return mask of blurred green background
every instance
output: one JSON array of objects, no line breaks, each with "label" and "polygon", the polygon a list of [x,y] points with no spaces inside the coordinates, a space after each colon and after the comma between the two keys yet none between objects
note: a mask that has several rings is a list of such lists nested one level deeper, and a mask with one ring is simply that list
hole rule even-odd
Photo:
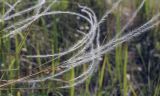
[{"label": "blurred green background", "polygon": [[[31,84],[16,83],[10,84],[4,87],[0,87],[0,96],[160,96],[160,34],[159,30],[160,28],[159,26],[155,28],[128,42],[126,42],[118,46],[112,51],[104,55],[102,60],[99,65],[98,70],[93,76],[87,79],[84,83],[77,86],[65,89],[60,89],[57,87],[63,86],[63,83],[54,81],[49,81],[41,82],[35,85],[31,83]],[[52,57],[46,58],[27,58],[23,55],[29,55],[52,54],[60,52],[73,45],[77,41],[83,37],[75,32],[78,29],[83,30],[85,33],[89,30],[85,27],[89,24],[82,19],[77,20],[77,17],[73,16],[63,15],[58,15],[54,16],[46,16],[41,18],[32,24],[26,29],[21,33],[11,38],[2,38],[5,33],[3,30],[7,25],[3,22],[0,23],[0,65],[0,86],[13,81],[10,80],[16,80],[25,76],[31,75],[37,72],[42,72],[34,77],[39,78],[52,74],[56,71],[61,69],[55,67],[63,60],[58,59],[48,63],[44,66],[40,66],[49,61]],[[131,18],[137,7],[141,4],[142,0],[122,0],[118,8],[117,8],[112,12],[101,26],[101,44],[107,43],[108,41],[112,39]],[[51,10],[56,10],[71,11],[80,12],[79,4],[93,9],[97,16],[99,21],[106,11],[110,10],[117,0],[62,0],[57,4],[53,6]],[[128,28],[126,29],[124,33],[139,27],[150,19],[156,14],[160,12],[160,0],[146,0],[145,4],[138,13],[133,22],[130,23]],[[61,79],[65,80],[69,80],[74,78],[80,72],[84,71],[89,67],[85,64],[79,68],[73,69],[68,73],[60,77]],[[37,3],[37,0],[24,0],[19,6],[15,8],[14,12],[27,8],[33,4]],[[7,2],[11,4],[17,1],[15,0],[1,0],[0,5],[0,17],[5,13],[7,9],[5,6]],[[7,24],[14,24],[17,20],[21,20],[27,17],[32,16],[33,12],[31,12],[26,14],[20,18],[15,18]],[[52,0],[47,0],[48,5]],[[67,59],[69,57],[63,57],[63,59]],[[75,82],[70,82],[71,84]]]}]

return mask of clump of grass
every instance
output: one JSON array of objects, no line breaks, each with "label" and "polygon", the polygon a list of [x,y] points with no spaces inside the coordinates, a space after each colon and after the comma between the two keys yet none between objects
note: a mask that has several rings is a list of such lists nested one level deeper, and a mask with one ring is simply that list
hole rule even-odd
[{"label": "clump of grass", "polygon": [[[70,94],[72,96],[76,95],[74,94],[75,86],[81,84],[91,76],[98,70],[98,66],[101,62],[103,56],[111,51],[116,48],[116,54],[115,58],[116,63],[115,68],[117,75],[115,76],[118,82],[120,82],[120,88],[124,89],[119,91],[123,96],[127,96],[129,88],[127,79],[126,75],[127,75],[126,71],[127,65],[127,46],[124,51],[125,55],[124,62],[122,57],[119,57],[123,54],[123,50],[121,44],[125,42],[129,42],[133,38],[137,37],[158,25],[159,25],[160,21],[160,13],[156,14],[150,19],[149,18],[147,22],[131,31],[127,32],[123,32],[128,28],[129,25],[134,19],[140,10],[143,6],[146,0],[143,0],[138,7],[129,21],[122,27],[121,25],[120,18],[117,13],[117,35],[107,42],[103,44],[100,39],[101,31],[101,26],[107,19],[110,14],[118,8],[123,1],[119,0],[113,4],[112,8],[108,11],[98,20],[96,13],[91,9],[86,6],[79,5],[81,12],[65,11],[64,9],[68,7],[67,4],[62,1],[53,0],[52,2],[44,0],[39,0],[32,5],[26,8],[22,8],[16,9],[22,3],[27,1],[18,0],[11,4],[7,1],[3,1],[4,7],[3,13],[0,19],[0,23],[4,23],[3,30],[1,37],[1,41],[4,40],[8,41],[13,38],[15,39],[15,52],[16,54],[14,59],[11,59],[11,64],[10,62],[8,70],[17,69],[19,72],[10,73],[9,80],[5,83],[0,86],[2,88],[10,85],[14,85],[11,89],[19,85],[15,84],[21,83],[38,86],[40,84],[45,85],[44,82],[48,81],[57,81],[63,84],[60,88],[67,88],[71,87]],[[42,19],[42,17],[52,16],[51,15],[57,16],[61,15],[74,16],[83,20],[88,23],[89,27],[86,33],[82,30],[74,30],[82,36],[78,41],[69,48],[65,48],[61,51],[55,52],[58,48],[57,49],[58,43],[58,39],[56,34],[59,34],[57,28],[53,29],[55,38],[51,42],[56,44],[51,45],[52,50],[50,50],[51,54],[46,53],[45,55],[41,55],[41,51],[40,47],[42,43],[35,45],[33,49],[35,48],[37,54],[33,55],[27,55],[27,59],[31,59],[37,63],[34,69],[32,64],[30,67],[31,71],[29,75],[22,77],[17,77],[20,73],[19,63],[20,63],[19,59],[19,55],[23,47],[28,47],[25,41],[30,40],[27,38],[29,33],[24,35],[25,30],[31,26],[41,18],[44,23],[46,19]],[[105,57],[106,62],[103,64],[102,69],[100,75],[99,86],[100,90],[102,89],[102,85],[105,67],[107,61],[107,57]],[[75,68],[79,68],[86,65],[87,65],[87,69],[83,72],[78,74],[78,77],[75,73]],[[70,72],[70,80],[66,81],[63,77],[66,72]],[[60,3],[61,1],[63,6],[62,10],[58,10],[56,4]],[[10,42],[5,42],[5,46],[9,47],[8,51],[10,50],[10,46],[8,46]],[[98,91],[97,95],[102,96],[101,92],[102,91]],[[36,70],[39,69],[35,73],[31,70]],[[89,86],[89,83],[86,83],[86,87]],[[45,29],[45,33],[50,30]],[[43,74],[47,71],[48,74],[45,75]],[[41,33],[36,33],[35,38],[36,36]],[[52,11],[52,7],[56,9]],[[51,83],[50,84],[50,91],[51,89]],[[2,41],[1,45],[4,43]],[[4,55],[0,57],[5,57]],[[111,73],[111,70],[108,71]],[[123,78],[120,76],[123,75]],[[42,59],[44,63],[42,63]]]}]

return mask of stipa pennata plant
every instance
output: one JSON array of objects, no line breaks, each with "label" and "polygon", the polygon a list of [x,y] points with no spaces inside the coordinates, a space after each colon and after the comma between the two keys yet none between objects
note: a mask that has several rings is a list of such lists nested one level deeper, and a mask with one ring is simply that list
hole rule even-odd
[{"label": "stipa pennata plant", "polygon": [[[66,86],[62,86],[62,88],[64,88],[74,86],[84,82],[87,78],[97,71],[98,65],[101,61],[103,55],[113,50],[118,45],[128,41],[135,37],[137,37],[158,25],[160,22],[160,13],[159,13],[155,15],[148,21],[144,24],[137,28],[124,34],[120,34],[122,33],[127,29],[129,25],[134,19],[140,10],[143,6],[146,0],[142,0],[141,4],[139,6],[133,14],[129,21],[125,24],[117,35],[105,44],[101,42],[100,37],[101,33],[99,32],[101,31],[100,27],[107,18],[109,14],[111,14],[120,4],[123,0],[119,0],[113,4],[112,8],[104,14],[100,20],[98,20],[96,15],[94,11],[86,6],[84,6],[78,5],[81,10],[81,13],[70,11],[64,11],[58,10],[51,11],[51,7],[56,5],[58,3],[64,1],[55,0],[51,1],[43,0],[39,0],[33,5],[29,7],[13,12],[16,8],[16,7],[21,5],[21,3],[26,2],[28,1],[18,0],[13,4],[12,5],[6,1],[3,1],[6,7],[6,10],[2,16],[1,14],[0,22],[4,24],[6,26],[3,30],[4,35],[0,38],[11,38],[17,35],[18,34],[20,34],[32,24],[42,17],[61,14],[62,15],[72,15],[80,18],[85,20],[89,24],[89,28],[88,32],[83,32],[83,30],[76,30],[76,32],[84,36],[73,45],[69,48],[65,49],[65,51],[59,52],[54,54],[38,55],[28,55],[27,58],[47,58],[52,57],[52,59],[38,67],[43,66],[49,63],[54,60],[67,56],[71,56],[66,60],[59,62],[61,63],[56,66],[58,68],[63,68],[62,70],[58,71],[53,74],[49,74],[46,76],[35,78],[31,78],[35,75],[36,75],[42,72],[40,72],[23,77],[16,80],[11,80],[7,83],[0,85],[0,87],[3,87],[11,84],[18,83],[32,83],[36,84],[47,80],[55,80],[61,82],[66,83]],[[56,79],[57,77],[62,75],[70,71],[71,69],[79,67],[83,65],[88,64],[88,69],[84,72],[82,73],[78,76],[68,81],[65,81],[61,79]],[[70,81],[74,81],[75,82],[71,85],[67,82],[72,82]],[[33,13],[29,15],[25,15],[28,13]],[[16,18],[16,21],[12,20]]]}]

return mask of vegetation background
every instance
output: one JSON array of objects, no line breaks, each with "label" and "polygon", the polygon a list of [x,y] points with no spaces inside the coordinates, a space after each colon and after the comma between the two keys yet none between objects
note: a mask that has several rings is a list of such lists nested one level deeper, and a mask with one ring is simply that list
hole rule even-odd
[{"label": "vegetation background", "polygon": [[[102,57],[96,72],[91,76],[87,80],[81,84],[68,88],[59,88],[67,82],[69,85],[73,85],[76,82],[72,81],[67,81],[74,78],[80,73],[86,70],[89,66],[85,64],[80,67],[71,69],[69,72],[60,77],[58,77],[64,81],[54,80],[48,80],[40,82],[35,84],[34,82],[30,83],[22,82],[17,83],[17,79],[31,76],[25,80],[36,78],[43,78],[44,76],[53,75],[55,72],[63,70],[63,67],[55,67],[62,61],[68,58],[73,55],[68,55],[64,57],[48,62],[50,60],[54,57],[42,58],[27,58],[26,55],[30,55],[51,54],[58,53],[68,48],[82,38],[82,35],[74,32],[77,30],[81,30],[86,33],[89,29],[89,26],[87,22],[78,17],[65,15],[47,16],[41,18],[33,23],[22,32],[12,37],[2,38],[7,33],[2,29],[6,28],[7,24],[13,24],[18,20],[22,20],[26,17],[32,16],[33,10],[17,18],[13,18],[9,23],[0,22],[0,65],[0,96],[160,96],[160,30],[160,26],[148,31],[140,36],[136,37],[129,41],[117,46],[114,50],[106,54]],[[131,18],[133,14],[140,4],[141,4],[142,0],[122,0],[118,7],[112,12],[100,27],[100,40],[101,44],[106,43],[113,38],[117,34],[123,34],[140,26],[146,22],[157,13],[160,13],[160,0],[146,0],[143,6],[138,13],[132,22],[130,22],[128,27],[123,33],[119,33],[121,29]],[[105,12],[110,10],[114,4],[115,4],[116,0],[61,0],[57,5],[52,6],[50,10],[58,10],[79,12],[80,14],[81,10],[78,6],[79,5],[87,6],[93,10],[94,10],[99,20]],[[9,14],[11,14],[24,8],[29,8],[33,4],[37,3],[37,0],[23,0],[23,2],[18,6]],[[0,16],[2,16],[6,11],[8,7],[4,7],[7,6],[14,4],[18,0],[0,0]],[[47,0],[49,4],[53,0]]]}]

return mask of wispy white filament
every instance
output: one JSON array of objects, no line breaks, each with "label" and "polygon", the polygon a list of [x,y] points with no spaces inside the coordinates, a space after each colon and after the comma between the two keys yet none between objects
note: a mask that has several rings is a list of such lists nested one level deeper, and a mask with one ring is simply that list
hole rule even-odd
[{"label": "wispy white filament", "polygon": [[[65,61],[61,61],[61,63],[56,67],[61,66],[66,66],[64,67],[66,68],[61,71],[54,74],[51,74],[42,78],[35,79],[31,79],[30,76],[29,76],[25,78],[18,79],[18,80],[13,82],[11,83],[21,82],[24,80],[27,80],[27,82],[33,82],[35,83],[44,81],[49,79],[53,79],[69,71],[73,68],[74,68],[87,64],[89,65],[88,70],[87,70],[78,76],[71,80],[69,81],[73,81],[76,82],[72,85],[74,86],[78,84],[82,83],[97,70],[97,67],[103,55],[109,52],[115,48],[118,45],[128,41],[134,38],[151,29],[156,26],[160,23],[160,13],[159,13],[152,18],[147,22],[141,26],[132,31],[126,33],[121,36],[115,36],[116,38],[111,39],[108,43],[101,45],[100,36],[100,25],[107,19],[108,15],[114,11],[119,5],[122,0],[118,0],[113,6],[110,10],[105,13],[100,20],[98,20],[96,15],[95,15],[94,11],[89,8],[85,6],[79,6],[81,9],[82,13],[84,13],[88,15],[86,16],[80,13],[68,11],[52,11],[51,8],[55,4],[60,1],[56,0],[52,0],[54,1],[47,7],[45,7],[44,6],[45,10],[41,12],[41,10],[47,1],[45,0],[38,0],[37,4],[11,15],[8,14],[13,10],[15,6],[19,6],[17,4],[19,4],[21,0],[17,0],[16,4],[11,5],[10,6],[10,7],[2,17],[1,19],[0,17],[0,22],[7,22],[11,21],[12,18],[20,17],[24,14],[31,11],[34,11],[34,14],[32,16],[24,18],[25,19],[15,22],[5,28],[4,27],[4,31],[8,31],[4,37],[4,38],[8,38],[9,36],[13,36],[21,32],[41,17],[47,16],[50,15],[55,15],[59,14],[64,15],[71,15],[78,16],[83,19],[87,21],[90,27],[89,32],[85,33],[81,30],[77,31],[83,33],[83,38],[79,40],[73,45],[65,51],[59,53],[42,55],[38,55],[26,56],[29,58],[43,58],[54,57],[54,59],[60,58],[69,54],[74,53],[69,59]],[[146,0],[143,0],[139,7],[137,9],[134,13],[132,17],[121,30],[120,33],[124,32],[125,30],[133,20],[137,14],[144,4]],[[63,88],[69,87],[71,85],[65,85],[67,86],[63,86]],[[1,88],[5,85],[0,85]],[[62,81],[64,80],[60,80],[58,81]]]}]

